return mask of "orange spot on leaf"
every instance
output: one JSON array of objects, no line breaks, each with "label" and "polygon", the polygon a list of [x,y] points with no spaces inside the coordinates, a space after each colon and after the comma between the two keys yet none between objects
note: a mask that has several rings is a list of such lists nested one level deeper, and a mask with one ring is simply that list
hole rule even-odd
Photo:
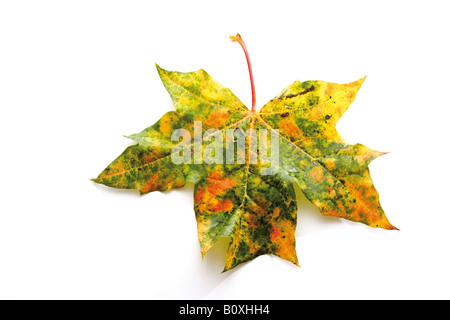
[{"label": "orange spot on leaf", "polygon": [[229,113],[223,110],[214,110],[209,116],[209,117],[205,122],[206,126],[209,128],[218,128],[222,126],[226,123],[229,118]]},{"label": "orange spot on leaf", "polygon": [[279,122],[279,130],[284,134],[292,137],[296,137],[301,135],[301,132],[297,125],[296,125],[292,119],[288,118],[284,119]]},{"label": "orange spot on leaf", "polygon": [[323,178],[323,173],[322,169],[318,166],[316,167],[315,167],[309,172],[309,176],[316,182],[320,182],[322,181],[324,177]]},{"label": "orange spot on leaf", "polygon": [[273,217],[276,218],[278,217],[280,213],[280,209],[277,207],[276,207],[273,212]]}]

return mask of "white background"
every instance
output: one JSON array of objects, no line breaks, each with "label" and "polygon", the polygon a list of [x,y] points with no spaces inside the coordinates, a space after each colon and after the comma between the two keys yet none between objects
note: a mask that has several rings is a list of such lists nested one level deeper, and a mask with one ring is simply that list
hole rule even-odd
[{"label": "white background", "polygon": [[[1,139],[0,228],[0,299],[384,299],[450,298],[450,267],[449,146],[450,86],[449,7],[447,1],[222,1],[161,1],[159,5],[149,1],[4,1],[0,2],[0,134]],[[193,208],[192,184],[181,190],[139,196],[135,191],[115,190],[90,182],[132,142],[121,136],[138,132],[152,124],[174,106],[158,77],[154,63],[168,70],[191,71],[203,68],[216,80],[228,87],[248,106],[252,100],[245,59],[240,47],[227,37],[240,32],[247,44],[254,69],[258,108],[295,80],[321,80],[344,83],[368,76],[356,99],[338,124],[338,131],[350,143],[360,142],[372,148],[390,153],[374,161],[369,167],[388,219],[401,231],[375,230],[364,225],[323,216],[301,195],[296,239],[300,268],[273,256],[263,256],[223,274],[226,242],[222,241],[210,251],[202,263]]]}]

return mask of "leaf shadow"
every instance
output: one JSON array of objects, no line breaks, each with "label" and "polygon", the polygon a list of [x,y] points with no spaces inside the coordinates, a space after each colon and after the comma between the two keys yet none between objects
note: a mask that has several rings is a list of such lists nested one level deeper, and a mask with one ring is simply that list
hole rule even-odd
[{"label": "leaf shadow", "polygon": [[[201,250],[199,242],[196,252],[199,254],[192,260],[191,260],[189,268],[187,268],[189,276],[187,278],[185,283],[180,285],[179,290],[179,298],[185,299],[187,298],[194,299],[203,298],[213,291],[225,280],[236,272],[240,266],[227,271],[223,272],[225,265],[226,254],[230,243],[230,239],[226,237],[220,237],[216,242],[206,253],[203,259],[201,257]],[[187,182],[182,188],[163,191],[162,194],[168,194],[176,192],[181,192],[188,196],[192,197],[191,204],[193,207],[193,199],[195,184],[191,182]],[[194,213],[194,209],[192,206],[192,213]]]},{"label": "leaf shadow", "polygon": [[[191,298],[195,299],[207,297],[227,279],[240,272],[238,271],[248,263],[244,263],[230,270],[224,272],[226,254],[230,241],[227,237],[220,237],[211,249],[210,248],[202,260],[199,245],[197,250],[198,254],[196,259],[191,260],[191,265],[188,269],[188,276],[184,283],[178,285],[179,293],[179,298]],[[309,201],[298,186],[294,185],[298,207],[298,211],[297,226],[295,234],[297,239],[308,234],[325,231],[323,229],[324,225],[338,225],[343,223],[341,219],[322,215],[317,207]],[[92,182],[95,187],[112,194],[128,197],[134,199],[138,199],[143,196],[137,191],[132,189],[116,189]],[[164,191],[160,192],[168,196],[171,193],[183,192],[187,196],[193,196],[195,185],[189,182],[182,188]],[[297,268],[289,262],[282,260],[282,262],[295,269]],[[270,258],[280,259],[274,256]]]}]

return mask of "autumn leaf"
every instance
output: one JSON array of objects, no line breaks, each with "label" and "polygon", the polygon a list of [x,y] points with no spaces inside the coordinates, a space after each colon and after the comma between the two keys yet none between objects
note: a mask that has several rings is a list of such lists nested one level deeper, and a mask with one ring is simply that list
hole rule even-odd
[{"label": "autumn leaf", "polygon": [[[248,109],[231,91],[214,80],[203,70],[185,73],[165,70],[157,66],[158,73],[177,110],[167,113],[153,125],[139,133],[128,137],[138,143],[129,147],[106,168],[94,181],[114,188],[137,189],[142,194],[179,188],[190,182],[195,184],[194,206],[202,257],[222,237],[230,239],[224,271],[263,254],[272,254],[298,265],[294,235],[297,222],[297,205],[294,185],[296,184],[310,201],[317,206],[324,215],[343,218],[377,228],[396,229],[389,222],[382,208],[368,168],[370,162],[385,153],[373,150],[361,144],[348,144],[334,129],[339,119],[353,101],[365,78],[346,84],[339,84],[320,81],[295,82],[288,87],[257,111],[252,70],[245,44],[239,35],[230,38],[242,45],[248,62],[252,94],[252,108]],[[246,143],[239,150],[239,132]]]}]

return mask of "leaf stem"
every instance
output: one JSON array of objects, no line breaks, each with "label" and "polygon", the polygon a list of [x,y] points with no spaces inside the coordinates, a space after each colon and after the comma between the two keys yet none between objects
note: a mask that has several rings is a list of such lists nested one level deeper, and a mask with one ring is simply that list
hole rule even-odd
[{"label": "leaf stem", "polygon": [[254,112],[256,111],[256,102],[255,89],[253,76],[251,64],[248,52],[245,44],[242,38],[238,32],[235,36],[230,36],[230,39],[234,42],[238,42],[241,46],[245,54],[249,71],[251,85],[252,95],[252,107],[251,111]]}]

